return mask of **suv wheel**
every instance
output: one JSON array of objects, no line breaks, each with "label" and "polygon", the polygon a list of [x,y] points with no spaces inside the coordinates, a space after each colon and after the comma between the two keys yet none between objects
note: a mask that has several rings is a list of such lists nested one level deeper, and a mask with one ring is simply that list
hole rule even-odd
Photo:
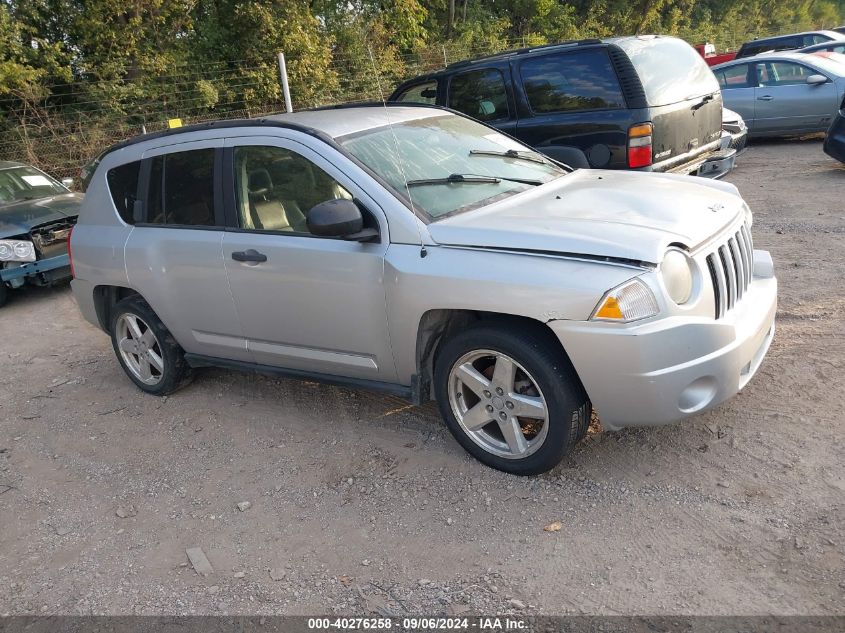
[{"label": "suv wheel", "polygon": [[491,467],[514,474],[533,475],[552,469],[584,435],[590,421],[591,405],[573,367],[555,343],[539,332],[510,332],[501,327],[483,326],[458,334],[444,343],[435,364],[435,393],[441,413],[454,437],[470,454]]},{"label": "suv wheel", "polygon": [[184,358],[184,352],[146,302],[137,294],[121,301],[114,307],[110,330],[113,347],[120,363],[128,377],[143,391],[156,395],[166,395],[189,383],[191,376],[191,370]]}]

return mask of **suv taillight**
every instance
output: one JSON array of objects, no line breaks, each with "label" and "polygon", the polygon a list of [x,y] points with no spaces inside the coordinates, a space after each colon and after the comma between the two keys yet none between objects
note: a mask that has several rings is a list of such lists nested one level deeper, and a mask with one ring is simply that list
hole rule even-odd
[{"label": "suv taillight", "polygon": [[652,135],[653,127],[651,123],[642,123],[630,127],[628,131],[628,164],[629,168],[636,168],[650,166],[652,163]]},{"label": "suv taillight", "polygon": [[75,278],[75,273],[73,263],[72,253],[71,246],[71,240],[73,232],[74,227],[71,227],[68,234],[67,243],[67,250],[69,259],[69,263],[71,275],[72,278]]}]

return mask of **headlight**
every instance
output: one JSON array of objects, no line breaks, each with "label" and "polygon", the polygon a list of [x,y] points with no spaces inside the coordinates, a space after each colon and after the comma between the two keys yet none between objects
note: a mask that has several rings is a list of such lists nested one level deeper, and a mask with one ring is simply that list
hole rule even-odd
[{"label": "headlight", "polygon": [[658,314],[659,307],[653,293],[648,286],[638,279],[633,279],[607,292],[594,311],[591,320],[597,320],[621,322],[628,322],[646,318]]},{"label": "headlight", "polygon": [[0,240],[0,261],[21,261],[28,262],[36,260],[36,255],[33,243],[25,240]]},{"label": "headlight", "polygon": [[668,250],[660,266],[660,270],[667,293],[676,304],[681,305],[685,303],[690,299],[693,288],[693,261],[682,251],[675,248]]}]

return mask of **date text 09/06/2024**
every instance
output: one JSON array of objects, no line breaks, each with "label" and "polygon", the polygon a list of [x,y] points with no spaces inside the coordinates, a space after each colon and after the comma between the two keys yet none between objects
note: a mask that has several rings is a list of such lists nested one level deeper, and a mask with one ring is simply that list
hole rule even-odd
[{"label": "date text 09/06/2024", "polygon": [[307,622],[308,629],[318,631],[341,630],[387,630],[396,629],[401,631],[434,630],[473,630],[480,631],[521,630],[526,628],[526,621],[517,618],[481,617],[468,618],[464,617],[407,617],[400,619],[385,617],[377,618],[351,617],[341,618],[309,618]]}]

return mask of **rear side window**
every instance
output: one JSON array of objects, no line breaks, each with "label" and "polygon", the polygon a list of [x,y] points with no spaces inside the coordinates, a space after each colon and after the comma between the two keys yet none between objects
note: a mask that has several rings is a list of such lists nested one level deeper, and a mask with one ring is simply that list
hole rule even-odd
[{"label": "rear side window", "polygon": [[636,37],[621,40],[617,43],[627,54],[635,68],[643,85],[649,105],[654,106],[669,105],[719,91],[719,86],[714,75],[702,57],[687,43],[679,39],[670,37]]},{"label": "rear side window", "polygon": [[394,101],[401,102],[423,104],[435,104],[437,93],[437,85],[436,81],[431,81],[412,86],[404,90]]},{"label": "rear side window", "polygon": [[121,219],[128,224],[134,224],[133,212],[134,208],[134,203],[137,197],[139,175],[140,169],[140,161],[136,161],[110,169],[107,173],[107,183],[115,206]]},{"label": "rear side window", "polygon": [[501,72],[495,69],[484,69],[455,75],[451,81],[449,93],[449,106],[474,118],[481,121],[492,121],[509,117],[509,112],[504,78]]},{"label": "rear side window", "polygon": [[150,173],[150,182],[147,213],[148,223],[157,224],[192,226],[215,226],[213,180],[215,149],[209,148],[168,154],[153,158]]},{"label": "rear side window", "polygon": [[731,89],[752,87],[748,81],[748,64],[737,65],[725,69],[714,71],[718,81],[722,89]]},{"label": "rear side window", "polygon": [[615,71],[605,51],[597,50],[572,54],[551,56],[527,60],[521,66],[520,72],[527,97],[532,110],[536,113],[624,108],[624,99]]}]

